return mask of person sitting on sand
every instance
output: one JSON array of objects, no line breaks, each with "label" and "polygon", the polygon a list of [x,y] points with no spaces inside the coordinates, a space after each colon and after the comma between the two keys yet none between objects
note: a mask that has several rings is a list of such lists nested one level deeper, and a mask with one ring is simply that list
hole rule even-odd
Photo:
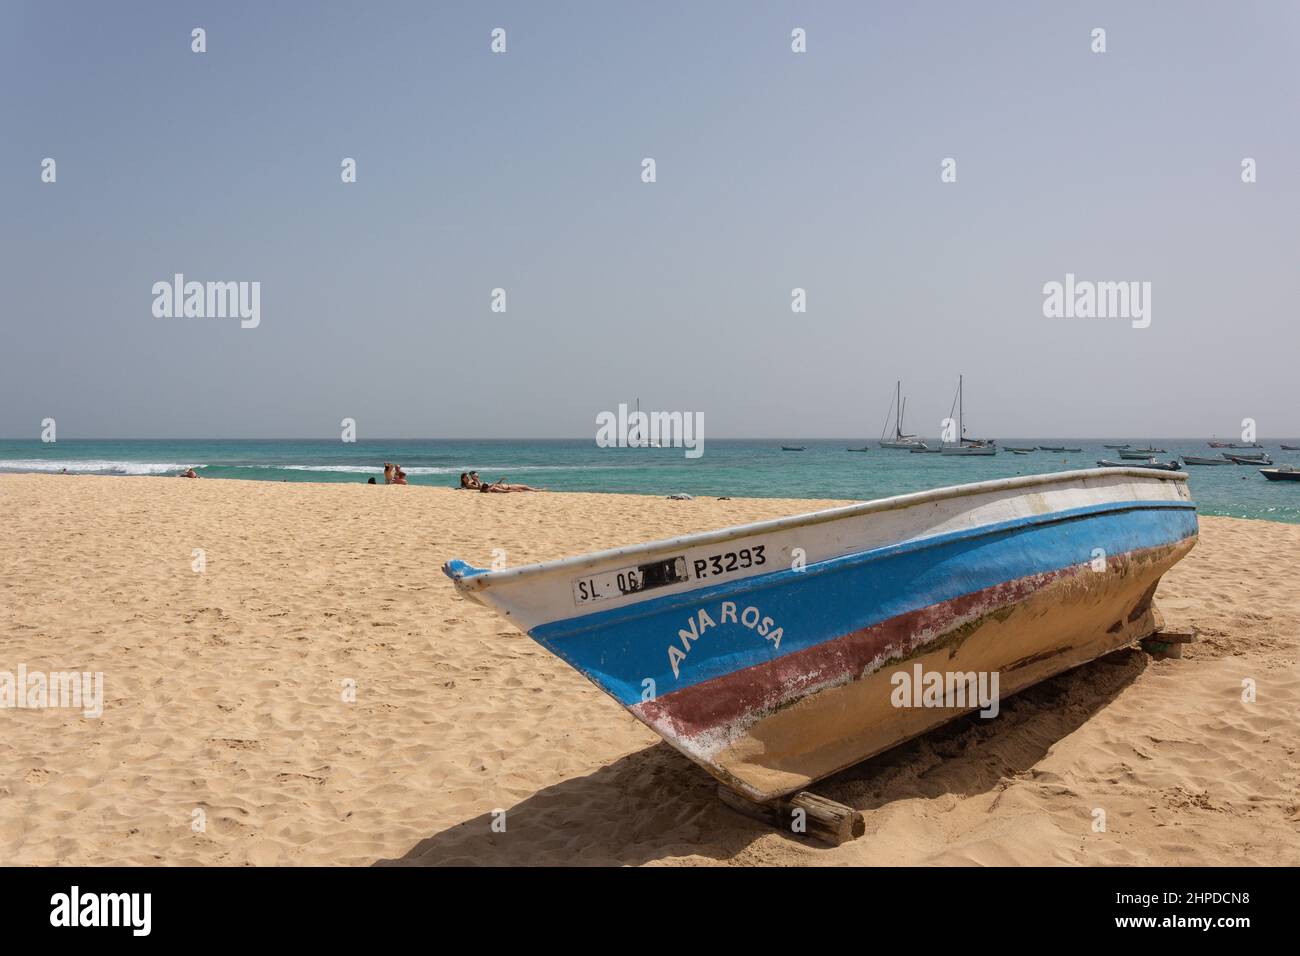
[{"label": "person sitting on sand", "polygon": [[481,482],[476,473],[470,472],[466,472],[460,474],[460,489],[476,489],[481,486]]},{"label": "person sitting on sand", "polygon": [[507,484],[504,477],[491,484],[480,484],[478,488],[479,492],[488,493],[528,492],[540,490],[524,484]]},{"label": "person sitting on sand", "polygon": [[406,473],[401,468],[399,464],[393,464],[393,471],[392,484],[407,485]]},{"label": "person sitting on sand", "polygon": [[194,469],[195,468],[190,467],[186,471],[179,474],[178,477],[187,478],[198,478],[199,476]]}]

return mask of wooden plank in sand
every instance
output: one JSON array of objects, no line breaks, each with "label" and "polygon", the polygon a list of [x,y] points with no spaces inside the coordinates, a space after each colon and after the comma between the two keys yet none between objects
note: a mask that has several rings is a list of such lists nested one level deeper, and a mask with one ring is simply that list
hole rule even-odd
[{"label": "wooden plank in sand", "polygon": [[814,837],[834,846],[865,834],[865,821],[862,813],[850,807],[806,791],[801,791],[789,796],[766,802],[754,801],[720,783],[717,792],[722,802],[740,813],[796,835]]}]

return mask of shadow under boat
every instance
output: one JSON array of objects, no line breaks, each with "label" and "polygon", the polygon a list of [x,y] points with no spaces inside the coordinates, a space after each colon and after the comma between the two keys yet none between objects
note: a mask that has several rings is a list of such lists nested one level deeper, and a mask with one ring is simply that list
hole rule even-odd
[{"label": "shadow under boat", "polygon": [[[688,854],[723,862],[734,859],[758,839],[777,830],[736,813],[717,800],[717,783],[710,775],[663,741],[586,774],[545,788],[506,810],[506,833],[493,832],[494,812],[488,811],[420,840],[400,857],[377,860],[375,866],[606,866],[646,864]],[[867,844],[877,828],[870,815],[905,800],[971,797],[998,791],[1005,779],[1032,771],[1051,749],[1114,701],[1149,665],[1145,652],[1128,646],[1003,698],[997,718],[985,719],[972,712],[818,782],[818,793],[867,813],[867,833],[857,844]],[[814,853],[825,848],[786,833],[782,837]]]}]

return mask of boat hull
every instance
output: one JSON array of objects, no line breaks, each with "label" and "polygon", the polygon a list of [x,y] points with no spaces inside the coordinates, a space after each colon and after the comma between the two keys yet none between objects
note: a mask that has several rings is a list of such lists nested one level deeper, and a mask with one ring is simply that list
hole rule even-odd
[{"label": "boat hull", "polygon": [[[633,707],[631,712],[724,782],[758,801],[791,793],[978,708],[973,707],[894,707],[900,673],[914,683],[922,674],[999,674],[999,700],[1035,683],[1140,640],[1155,631],[1152,597],[1158,578],[1192,548],[1190,542],[1126,555],[1100,576],[1090,568],[1033,577],[900,616],[753,673],[745,672]],[[808,684],[808,692],[791,700],[791,690]],[[917,635],[930,637],[914,648]],[[882,656],[891,662],[873,668]]]},{"label": "boat hull", "polygon": [[[999,698],[1152,633],[1151,598],[1161,575],[1196,542],[1196,519],[1183,476],[1107,470],[1010,479],[930,492],[511,571],[481,572],[454,561],[446,569],[465,593],[502,611],[536,640],[580,671],[673,745],[732,788],[760,801],[787,794],[979,706],[897,707],[893,693],[900,669],[997,674]],[[659,568],[643,575],[645,589],[587,600],[617,568]],[[712,559],[718,554],[762,556],[763,564],[714,577]]]}]

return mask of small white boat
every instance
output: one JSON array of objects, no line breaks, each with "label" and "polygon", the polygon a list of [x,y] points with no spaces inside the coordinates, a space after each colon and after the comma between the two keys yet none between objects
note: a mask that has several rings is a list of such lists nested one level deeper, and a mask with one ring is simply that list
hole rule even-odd
[{"label": "small white boat", "polygon": [[1101,460],[1097,461],[1098,467],[1107,468],[1140,468],[1165,471],[1179,471],[1180,467],[1177,461],[1160,462],[1154,458],[1150,458],[1143,461],[1119,461]]},{"label": "small white boat", "polygon": [[[965,695],[965,681],[983,673],[998,698],[1150,635],[1156,628],[1152,599],[1161,576],[1193,547],[1199,529],[1184,474],[1119,468],[1024,476],[945,488],[493,572],[452,559],[443,568],[463,594],[493,609],[583,674],[643,723],[730,787],[758,801],[778,798],[981,706]],[[954,693],[933,704],[897,697],[898,680],[934,673]]]}]

